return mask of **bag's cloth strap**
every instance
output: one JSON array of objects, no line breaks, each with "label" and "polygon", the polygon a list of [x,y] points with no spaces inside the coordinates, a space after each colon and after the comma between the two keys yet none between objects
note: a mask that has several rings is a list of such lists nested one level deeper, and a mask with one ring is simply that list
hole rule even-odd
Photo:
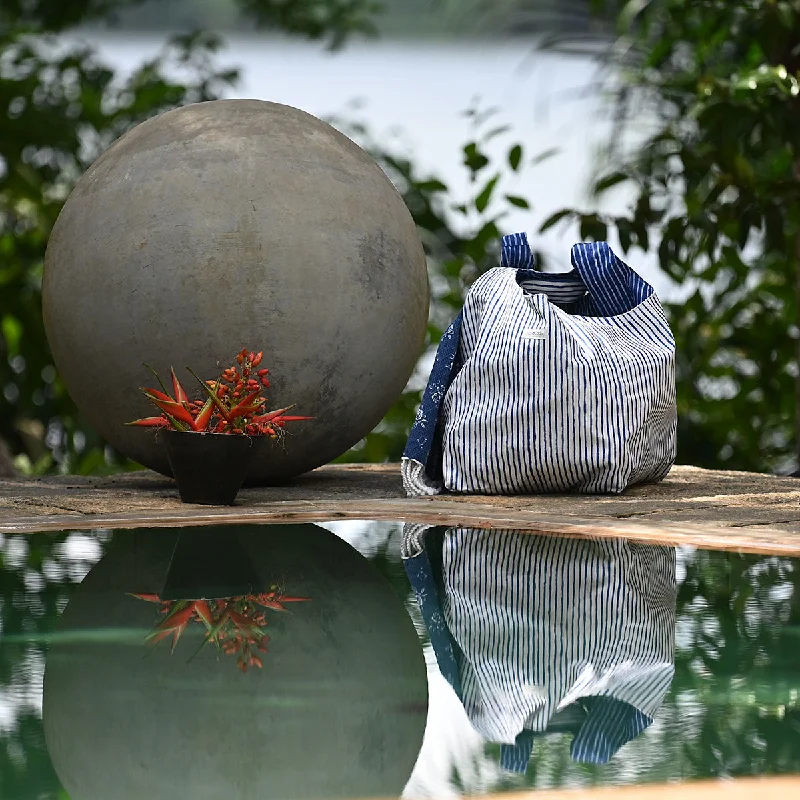
[{"label": "bag's cloth strap", "polygon": [[504,237],[501,252],[501,267],[512,267],[517,269],[517,282],[529,292],[547,294],[550,300],[559,306],[582,301],[582,308],[573,312],[589,316],[615,316],[630,311],[653,294],[653,288],[613,253],[607,242],[581,243],[575,244],[570,252],[573,270],[567,273],[545,273],[535,269],[535,260],[525,233],[519,233]]},{"label": "bag's cloth strap", "polygon": [[535,260],[527,238],[526,234],[523,232],[503,236],[501,243],[501,257],[500,266],[505,267],[535,271]]},{"label": "bag's cloth strap", "polygon": [[615,316],[630,311],[650,297],[654,292],[652,287],[617,257],[606,242],[580,243],[573,246],[571,253],[571,261],[575,271],[587,288],[587,306],[590,310],[588,316]]},{"label": "bag's cloth strap", "polygon": [[[631,310],[653,294],[653,288],[617,257],[606,242],[577,244],[572,248],[571,257],[573,269],[570,273],[545,273],[535,269],[535,260],[525,232],[502,237],[500,266],[517,270],[517,282],[529,291],[546,294],[557,305],[568,305],[572,313],[589,316],[615,316]],[[460,367],[459,350],[462,316],[460,312],[445,332],[439,345],[429,380],[407,442],[401,464],[403,483],[408,496],[436,495],[442,491],[442,428],[441,411],[445,396]]]}]

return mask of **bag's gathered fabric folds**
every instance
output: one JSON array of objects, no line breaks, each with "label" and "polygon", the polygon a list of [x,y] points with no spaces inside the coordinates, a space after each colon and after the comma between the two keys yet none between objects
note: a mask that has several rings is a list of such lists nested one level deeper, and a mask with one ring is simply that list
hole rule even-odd
[{"label": "bag's gathered fabric folds", "polygon": [[501,266],[482,275],[469,290],[463,309],[440,341],[431,375],[403,456],[401,473],[408,496],[437,494],[444,490],[462,493],[517,494],[552,492],[619,493],[631,484],[663,480],[674,462],[676,449],[675,343],[662,307],[652,287],[615,255],[607,243],[576,244],[571,250],[572,272],[559,274],[537,271],[525,233],[503,237]]},{"label": "bag's gathered fabric folds", "polygon": [[489,741],[501,744],[501,767],[524,773],[536,738],[550,732],[572,732],[570,754],[574,761],[603,764],[651,724],[673,681],[676,595],[676,551],[671,547],[646,545],[622,539],[593,540],[531,535],[522,531],[485,531],[464,528],[436,529],[405,525],[402,552],[403,562],[421,611],[441,673],[456,692],[474,728]]}]

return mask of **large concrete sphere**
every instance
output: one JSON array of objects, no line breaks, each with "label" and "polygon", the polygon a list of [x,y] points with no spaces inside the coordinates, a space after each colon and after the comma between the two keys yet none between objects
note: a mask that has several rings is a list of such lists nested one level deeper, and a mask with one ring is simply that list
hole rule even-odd
[{"label": "large concrete sphere", "polygon": [[[291,606],[291,613],[271,612],[267,629],[271,637],[261,669],[237,670],[234,656],[219,654],[210,646],[197,652],[202,639],[201,625],[191,623],[172,654],[167,640],[150,649],[143,640],[159,618],[156,605],[132,597],[126,592],[162,592],[177,533],[168,529],[124,533],[78,587],[64,610],[45,664],[43,714],[46,745],[55,770],[71,800],[174,800],[180,798],[218,800],[390,797],[400,795],[413,769],[426,725],[427,681],[422,648],[409,615],[389,583],[362,555],[327,531],[308,525],[259,528],[252,525],[215,529],[217,549],[232,539],[247,555],[241,566],[245,576],[255,571],[264,591],[277,580],[287,593],[313,598]],[[215,546],[209,546],[208,529],[185,529],[181,536],[197,539],[201,557],[213,560]]]},{"label": "large concrete sphere", "polygon": [[296,413],[317,417],[313,423],[294,424],[286,448],[266,447],[250,475],[256,483],[298,475],[335,458],[372,430],[402,391],[421,349],[429,309],[426,261],[413,219],[398,192],[370,156],[331,126],[295,108],[256,100],[225,100],[190,105],[148,120],[121,137],[91,166],[70,195],[52,231],[46,255],[43,288],[44,323],[56,365],[80,411],[109,443],[132,459],[168,475],[166,453],[151,433],[122,423],[154,412],[137,388],[154,383],[142,361],[167,374],[171,365],[192,384],[185,367],[211,378],[243,348],[265,351],[264,363],[272,372],[271,407],[297,403]]}]

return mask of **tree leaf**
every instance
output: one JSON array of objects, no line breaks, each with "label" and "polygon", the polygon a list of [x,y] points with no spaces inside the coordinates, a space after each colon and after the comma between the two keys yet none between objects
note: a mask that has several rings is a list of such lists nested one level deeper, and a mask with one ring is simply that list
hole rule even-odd
[{"label": "tree leaf", "polygon": [[477,211],[482,213],[488,205],[494,190],[499,180],[499,173],[489,180],[482,190],[475,199],[474,204]]},{"label": "tree leaf", "polygon": [[516,144],[511,147],[508,153],[508,162],[512,170],[517,171],[521,162],[523,154],[523,150],[521,144]]},{"label": "tree leaf", "polygon": [[580,235],[582,239],[591,239],[596,242],[607,240],[607,224],[603,221],[595,213],[581,216],[580,223]]},{"label": "tree leaf", "polygon": [[529,209],[530,205],[528,201],[524,198],[520,196],[506,194],[505,198],[507,202],[514,206],[525,209]]},{"label": "tree leaf", "polygon": [[560,152],[560,148],[555,147],[544,150],[535,156],[530,163],[533,165],[537,165],[551,158],[556,155]]},{"label": "tree leaf", "polygon": [[485,167],[489,162],[489,160],[482,151],[480,151],[476,142],[471,142],[463,147],[464,158],[463,163],[471,171],[471,177],[474,181],[476,174]]},{"label": "tree leaf", "polygon": [[495,128],[491,130],[484,134],[482,138],[484,142],[490,141],[498,136],[508,132],[512,129],[509,125],[503,125]]},{"label": "tree leaf", "polygon": [[448,189],[447,185],[437,179],[430,179],[432,180],[423,181],[416,184],[416,189],[421,192],[431,193],[446,192]]},{"label": "tree leaf", "polygon": [[538,231],[542,233],[554,226],[566,218],[577,216],[577,213],[571,209],[562,209],[552,215],[543,222]]},{"label": "tree leaf", "polygon": [[627,253],[631,247],[632,241],[632,227],[630,221],[624,218],[618,218],[615,222],[618,236],[623,253]]},{"label": "tree leaf", "polygon": [[629,179],[628,175],[622,172],[613,172],[615,173],[608,174],[597,180],[592,188],[594,195],[600,195],[611,188]]}]

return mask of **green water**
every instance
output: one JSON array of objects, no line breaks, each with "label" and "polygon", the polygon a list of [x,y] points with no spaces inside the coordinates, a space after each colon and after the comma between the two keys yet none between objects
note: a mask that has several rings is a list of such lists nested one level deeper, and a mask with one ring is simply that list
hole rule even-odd
[{"label": "green water", "polygon": [[[800,562],[792,558],[685,549],[674,553],[674,676],[651,725],[621,747],[607,764],[583,764],[570,759],[570,732],[537,736],[525,774],[501,769],[501,745],[478,734],[459,696],[440,675],[427,622],[416,601],[401,556],[402,526],[386,522],[327,526],[350,544],[327,549],[335,533],[308,526],[241,526],[181,539],[177,530],[66,532],[3,536],[0,545],[0,792],[1,800],[192,797],[260,798],[302,796],[332,797],[394,795],[431,796],[538,788],[673,781],[730,776],[800,774]],[[170,655],[170,638],[148,647],[144,639],[162,619],[158,605],[130,596],[138,592],[185,597],[222,597],[266,591],[271,587],[281,596],[301,595],[309,599],[263,610],[269,640],[262,667],[236,668],[236,656],[203,644],[204,627],[198,622],[188,627]],[[309,541],[287,555],[286,541],[302,542]],[[427,669],[427,712],[425,706],[423,654]],[[209,776],[223,776],[224,793]],[[43,681],[50,695],[42,705]]]}]

